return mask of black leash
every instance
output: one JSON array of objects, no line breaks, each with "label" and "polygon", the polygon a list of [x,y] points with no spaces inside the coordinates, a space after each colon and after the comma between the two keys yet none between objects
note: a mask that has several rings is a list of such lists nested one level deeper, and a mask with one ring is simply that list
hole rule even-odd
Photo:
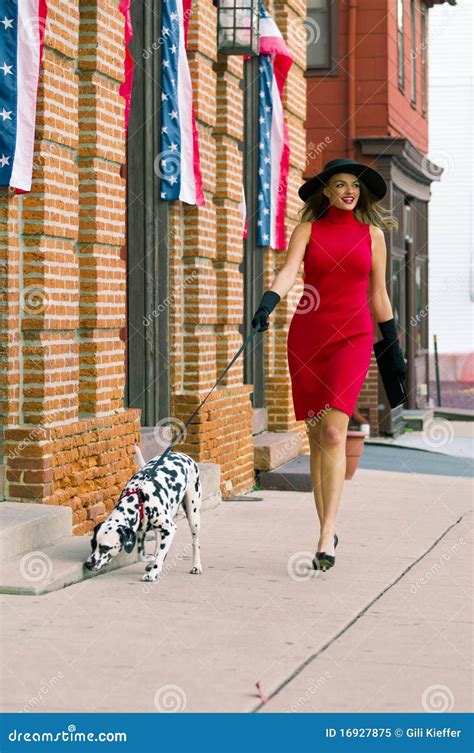
[{"label": "black leash", "polygon": [[[159,464],[163,458],[181,438],[184,432],[184,430],[197,413],[198,413],[202,406],[236,360],[256,333],[266,331],[261,329],[254,329],[247,337],[231,361],[222,373],[208,394],[194,412],[193,412],[184,425],[183,429],[167,448],[153,464],[153,471],[155,466]],[[149,479],[148,472],[144,472],[144,475]]]}]

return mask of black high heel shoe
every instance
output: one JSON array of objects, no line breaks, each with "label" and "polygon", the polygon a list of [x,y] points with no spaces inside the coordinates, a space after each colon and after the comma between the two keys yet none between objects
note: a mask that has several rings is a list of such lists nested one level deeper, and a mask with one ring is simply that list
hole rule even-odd
[{"label": "black high heel shoe", "polygon": [[[320,570],[325,571],[335,565],[335,555],[330,555],[325,552],[316,552],[315,556],[313,560],[313,568],[316,570]],[[334,534],[334,547],[335,549],[338,543],[338,539],[337,534]]]}]

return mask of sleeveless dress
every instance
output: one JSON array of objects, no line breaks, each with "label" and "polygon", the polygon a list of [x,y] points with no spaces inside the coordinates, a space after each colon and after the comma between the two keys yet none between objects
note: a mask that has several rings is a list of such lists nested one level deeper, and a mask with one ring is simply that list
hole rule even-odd
[{"label": "sleeveless dress", "polygon": [[337,208],[330,205],[325,216],[312,223],[311,234],[304,256],[304,290],[290,323],[287,338],[287,353],[296,421],[317,417],[330,407],[338,408],[351,417],[371,362],[374,328],[367,299],[369,276],[371,265],[371,243],[370,226],[359,221],[352,211]]}]

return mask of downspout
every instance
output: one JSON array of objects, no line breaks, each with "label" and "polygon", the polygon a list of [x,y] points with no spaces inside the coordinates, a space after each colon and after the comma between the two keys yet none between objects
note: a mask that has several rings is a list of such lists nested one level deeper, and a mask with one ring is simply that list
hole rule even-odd
[{"label": "downspout", "polygon": [[346,150],[348,158],[354,159],[356,130],[355,125],[356,95],[356,85],[355,56],[356,34],[357,4],[357,0],[350,0],[348,12],[348,30],[347,37],[348,41],[347,58],[348,62],[347,77],[347,141]]}]

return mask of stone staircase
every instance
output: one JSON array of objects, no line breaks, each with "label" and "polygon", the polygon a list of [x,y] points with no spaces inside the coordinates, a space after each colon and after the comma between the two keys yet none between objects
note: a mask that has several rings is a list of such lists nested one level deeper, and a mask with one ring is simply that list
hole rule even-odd
[{"label": "stone staircase", "polygon": [[423,431],[426,424],[433,420],[434,412],[432,408],[427,408],[423,409],[409,409],[403,410],[402,417],[406,428],[410,428],[414,431]]},{"label": "stone staircase", "polygon": [[[0,506],[0,592],[8,593],[36,595],[56,590],[97,575],[82,567],[90,552],[90,536],[72,536],[72,510],[68,507],[16,502],[3,502]],[[120,553],[100,574],[137,562],[137,551],[130,554]]]},{"label": "stone staircase", "polygon": [[295,432],[272,432],[266,430],[267,422],[266,408],[258,408],[253,411],[254,462],[257,482],[262,489],[283,488],[279,486],[275,487],[272,485],[275,477],[280,478],[279,470],[298,457],[301,451],[302,445],[301,435]]},{"label": "stone staircase", "polygon": [[[118,568],[125,567],[138,561],[137,548],[128,554],[123,551],[97,574],[88,570],[82,565],[90,553],[90,536],[72,536],[72,511],[70,507],[6,501],[0,503],[0,593],[31,595],[43,594],[60,589],[92,577],[96,577]],[[203,491],[203,511],[214,508],[221,502],[220,481],[220,465],[210,463],[198,463]],[[146,462],[165,448],[160,446],[152,429],[143,429],[142,453]],[[187,525],[182,507],[176,517],[177,523]],[[147,541],[154,540],[154,534],[149,533]]]}]

